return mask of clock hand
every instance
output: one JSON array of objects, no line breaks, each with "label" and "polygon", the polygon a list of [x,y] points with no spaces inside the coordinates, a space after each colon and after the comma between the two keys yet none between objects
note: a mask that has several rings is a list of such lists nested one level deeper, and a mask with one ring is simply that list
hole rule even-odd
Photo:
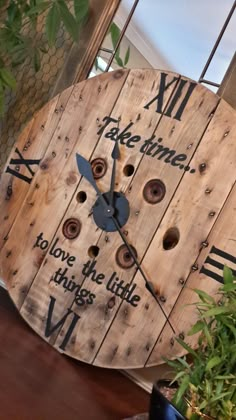
[{"label": "clock hand", "polygon": [[94,178],[92,170],[91,165],[84,157],[77,153],[76,152],[76,156],[77,164],[80,174],[86,178],[88,182],[92,185],[96,192],[104,207],[107,216],[110,217],[113,215],[114,211],[113,207],[107,204],[106,200],[105,199],[97,186],[97,185]]},{"label": "clock hand", "polygon": [[116,165],[116,161],[119,159],[120,155],[118,140],[115,140],[115,144],[111,155],[113,159],[113,163],[111,181],[110,185],[109,198],[109,202],[112,207],[113,205],[113,201],[115,182]]},{"label": "clock hand", "polygon": [[123,241],[127,247],[129,252],[131,255],[135,263],[143,278],[145,282],[146,289],[149,291],[156,301],[160,308],[166,320],[170,326],[175,335],[175,331],[166,314],[158,300],[156,296],[153,284],[147,278],[140,264],[137,259],[135,254],[122,231],[117,220],[113,215],[112,219]]}]

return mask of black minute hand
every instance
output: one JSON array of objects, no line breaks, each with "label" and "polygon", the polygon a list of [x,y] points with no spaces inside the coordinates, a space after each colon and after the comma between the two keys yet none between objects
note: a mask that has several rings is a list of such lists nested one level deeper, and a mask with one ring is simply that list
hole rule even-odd
[{"label": "black minute hand", "polygon": [[154,298],[158,304],[166,320],[170,326],[173,332],[175,333],[175,331],[167,316],[158,300],[156,295],[155,292],[153,284],[146,277],[146,276],[133,251],[121,229],[117,220],[113,215],[112,219],[123,241],[127,247],[129,252],[133,259],[145,282],[145,285],[147,289],[151,294]]}]

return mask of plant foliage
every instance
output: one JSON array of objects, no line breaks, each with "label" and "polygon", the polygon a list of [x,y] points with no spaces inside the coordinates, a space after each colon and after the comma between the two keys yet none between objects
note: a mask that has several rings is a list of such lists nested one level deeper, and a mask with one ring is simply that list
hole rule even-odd
[{"label": "plant foliage", "polygon": [[196,304],[199,314],[199,319],[189,332],[188,335],[199,334],[198,342],[199,346],[197,350],[194,350],[183,341],[177,338],[178,343],[184,347],[190,354],[191,361],[187,361],[186,357],[180,358],[174,361],[165,359],[168,364],[173,367],[176,374],[174,380],[178,381],[179,386],[174,398],[173,402],[182,413],[186,415],[188,419],[194,420],[203,418],[208,419],[227,420],[236,419],[236,279],[229,268],[225,266],[224,271],[224,285],[219,290],[218,300],[200,290],[194,290],[200,299]]},{"label": "plant foliage", "polygon": [[[113,49],[115,49],[118,43],[120,36],[120,30],[117,25],[113,22],[110,27],[109,32],[111,36],[111,38]],[[129,60],[130,54],[130,47],[128,47],[128,48],[125,55],[124,60],[120,57],[120,48],[119,46],[115,55],[115,60],[118,65],[123,68],[127,65]]]},{"label": "plant foliage", "polygon": [[[12,72],[14,66],[22,64],[28,56],[33,59],[35,71],[38,71],[40,67],[41,55],[55,44],[58,32],[62,25],[76,43],[78,40],[80,27],[84,22],[88,14],[89,6],[89,0],[73,0],[73,11],[70,11],[67,0],[53,0],[49,1],[39,0],[0,0],[0,114],[4,113],[4,96],[5,90],[9,88],[14,90],[16,87],[16,81]],[[44,25],[47,41],[43,42],[37,34],[37,29],[39,18],[43,15],[45,16]]]}]

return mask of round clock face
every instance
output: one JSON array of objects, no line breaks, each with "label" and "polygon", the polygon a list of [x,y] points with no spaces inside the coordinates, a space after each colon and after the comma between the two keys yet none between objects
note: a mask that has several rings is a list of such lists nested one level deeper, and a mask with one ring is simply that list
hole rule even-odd
[{"label": "round clock face", "polygon": [[191,345],[196,345],[196,338],[187,336],[187,332],[198,316],[190,304],[197,300],[194,288],[201,289],[214,296],[222,282],[222,271],[224,264],[236,270],[235,182],[236,174],[236,124],[235,111],[215,94],[190,79],[170,72],[153,70],[119,70],[80,83],[66,90],[47,104],[26,126],[13,149],[1,177],[0,223],[1,227],[0,275],[6,284],[10,295],[21,315],[36,332],[58,350],[72,357],[95,365],[116,368],[127,368],[149,366],[162,363],[162,356],[174,357],[184,352],[174,338],[179,336]]}]

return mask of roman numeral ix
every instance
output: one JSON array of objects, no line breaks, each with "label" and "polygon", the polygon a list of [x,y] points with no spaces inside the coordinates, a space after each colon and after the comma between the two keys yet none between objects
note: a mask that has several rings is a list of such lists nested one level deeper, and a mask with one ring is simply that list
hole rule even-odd
[{"label": "roman numeral ix", "polygon": [[80,316],[75,313],[69,308],[68,307],[67,311],[63,317],[54,325],[51,324],[52,318],[53,313],[56,300],[54,297],[50,296],[50,301],[47,320],[46,324],[45,333],[45,337],[50,337],[53,333],[55,331],[61,327],[63,327],[64,324],[67,318],[71,315],[72,315],[72,319],[68,329],[62,342],[59,348],[63,350],[64,351],[68,342],[77,323],[80,317]]},{"label": "roman numeral ix", "polygon": [[15,169],[13,169],[9,166],[7,166],[7,168],[5,172],[9,173],[27,183],[30,184],[32,180],[35,173],[30,166],[35,165],[39,165],[40,161],[40,159],[25,159],[17,148],[16,147],[15,152],[18,156],[18,158],[13,158],[11,159],[9,164],[12,165],[16,165],[20,166],[23,165],[27,168],[28,172],[31,174],[31,177],[22,174]]},{"label": "roman numeral ix", "polygon": [[[210,255],[215,253],[216,259],[218,255],[231,263],[236,264],[236,257],[235,257],[230,254],[226,253],[226,252],[219,249],[214,246],[213,245],[210,251]],[[203,265],[200,271],[200,273],[202,273],[208,276],[221,283],[223,283],[223,277],[216,273],[204,267],[204,265]],[[224,265],[215,259],[210,256],[208,256],[203,264],[207,264],[222,270],[223,272]],[[230,267],[233,273],[235,277],[236,275],[236,270],[234,270],[229,266]],[[225,265],[229,265],[226,262]]]},{"label": "roman numeral ix", "polygon": [[[189,82],[186,80],[181,79],[174,94],[171,98],[163,115],[176,119],[180,121],[185,108],[190,97],[193,91],[197,84],[197,83],[193,82]],[[170,82],[166,84],[166,80],[167,74],[165,73],[161,73],[161,76],[159,92],[151,101],[144,106],[145,109],[149,109],[150,105],[156,102],[156,112],[162,114],[163,112],[163,105],[165,92],[168,88],[170,86],[178,80],[178,77],[174,77]],[[173,117],[172,114],[174,109],[179,99],[181,98],[183,89],[186,84],[189,85],[188,89],[181,102]]]}]

